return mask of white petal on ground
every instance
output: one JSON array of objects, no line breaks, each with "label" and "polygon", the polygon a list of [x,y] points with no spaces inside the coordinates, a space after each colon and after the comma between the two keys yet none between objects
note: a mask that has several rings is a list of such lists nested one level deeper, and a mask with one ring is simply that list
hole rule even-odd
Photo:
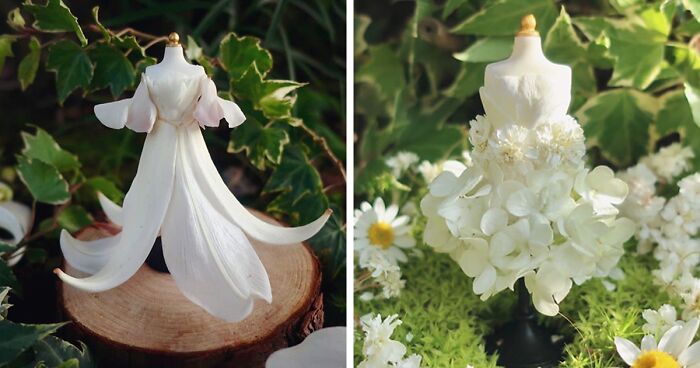
[{"label": "white petal on ground", "polygon": [[269,357],[266,363],[266,368],[342,368],[346,366],[346,327],[329,327],[316,331],[311,334],[300,344],[292,347],[276,351]]},{"label": "white petal on ground", "polygon": [[635,344],[628,340],[620,337],[616,337],[614,341],[618,353],[625,363],[631,366],[640,354],[641,352],[639,348]]},{"label": "white petal on ground", "polygon": [[183,146],[183,152],[191,158],[193,174],[205,196],[212,199],[214,207],[228,219],[240,226],[249,236],[267,243],[280,245],[298,243],[308,239],[317,233],[324,225],[331,214],[330,210],[314,221],[306,225],[297,227],[283,227],[271,224],[257,218],[246,209],[229,190],[223,181],[212,161],[201,133],[199,127],[193,124],[189,126],[181,128],[183,137],[180,141]]},{"label": "white petal on ground", "polygon": [[[89,277],[80,279],[68,275],[59,270],[56,271],[59,277],[65,282],[79,289],[91,292],[99,292],[118,286],[130,278],[140,267],[147,257],[158,234],[172,194],[177,145],[176,128],[169,124],[159,123],[146,138],[137,173],[124,201],[124,224],[119,243],[115,246],[121,250],[114,253],[105,266],[97,273]],[[74,258],[70,264],[83,263]],[[68,242],[64,246],[71,246]]]},{"label": "white petal on ground", "polygon": [[99,191],[97,194],[99,202],[108,219],[114,224],[119,226],[123,226],[123,211],[122,207],[113,202],[103,194]]}]

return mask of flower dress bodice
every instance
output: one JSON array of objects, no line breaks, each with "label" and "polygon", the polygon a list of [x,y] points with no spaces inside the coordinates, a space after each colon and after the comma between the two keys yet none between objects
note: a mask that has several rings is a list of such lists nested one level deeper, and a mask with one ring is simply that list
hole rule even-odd
[{"label": "flower dress bodice", "polygon": [[157,119],[177,126],[183,123],[187,123],[193,121],[193,115],[197,102],[202,94],[202,87],[208,80],[203,68],[200,68],[200,73],[195,75],[173,74],[169,74],[164,77],[153,78],[146,72],[143,77],[146,81],[150,99],[153,103],[157,111]]}]

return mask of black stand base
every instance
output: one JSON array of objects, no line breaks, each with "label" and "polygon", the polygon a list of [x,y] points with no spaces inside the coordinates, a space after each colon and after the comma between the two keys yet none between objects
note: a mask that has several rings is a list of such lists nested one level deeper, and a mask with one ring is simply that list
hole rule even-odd
[{"label": "black stand base", "polygon": [[164,258],[161,239],[162,238],[158,237],[155,242],[146,260],[146,264],[156,271],[163,273],[169,273],[167,265]]},{"label": "black stand base", "polygon": [[486,338],[486,349],[489,354],[499,353],[497,364],[506,368],[543,368],[558,367],[562,357],[563,341],[552,342],[553,332],[537,324],[537,319],[530,302],[530,296],[524,284],[524,279],[517,280],[516,289],[518,296],[515,319],[500,327],[491,335]]}]

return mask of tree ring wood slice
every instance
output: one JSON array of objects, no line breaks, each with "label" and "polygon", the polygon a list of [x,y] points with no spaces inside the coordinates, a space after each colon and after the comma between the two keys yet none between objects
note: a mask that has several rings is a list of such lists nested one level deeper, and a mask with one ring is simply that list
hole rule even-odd
[{"label": "tree ring wood slice", "polygon": [[[66,317],[73,321],[71,331],[72,337],[86,340],[101,366],[158,367],[263,367],[268,356],[278,349],[298,343],[306,336],[323,325],[323,304],[320,289],[321,275],[319,261],[305,244],[273,246],[249,238],[269,274],[273,298],[272,305],[256,299],[254,310],[244,321],[228,323],[211,315],[187,299],[179,290],[170,274],[157,272],[144,264],[135,275],[119,287],[100,293],[88,293],[59,282],[59,299]],[[77,236],[85,241],[111,235],[103,229],[90,227]],[[278,223],[262,213],[254,212],[258,217],[273,223]],[[66,264],[67,273],[75,275],[81,274]]]}]

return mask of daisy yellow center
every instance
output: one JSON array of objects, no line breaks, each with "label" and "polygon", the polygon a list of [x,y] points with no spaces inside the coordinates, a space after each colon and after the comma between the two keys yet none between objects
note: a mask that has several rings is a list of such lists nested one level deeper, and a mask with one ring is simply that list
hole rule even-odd
[{"label": "daisy yellow center", "polygon": [[636,359],[631,368],[680,368],[680,365],[672,356],[665,352],[655,350],[653,351],[648,351],[644,352]]},{"label": "daisy yellow center", "polygon": [[394,231],[392,227],[389,223],[379,221],[371,225],[368,231],[368,237],[371,244],[380,248],[385,249],[389,248],[393,244],[394,238]]}]

